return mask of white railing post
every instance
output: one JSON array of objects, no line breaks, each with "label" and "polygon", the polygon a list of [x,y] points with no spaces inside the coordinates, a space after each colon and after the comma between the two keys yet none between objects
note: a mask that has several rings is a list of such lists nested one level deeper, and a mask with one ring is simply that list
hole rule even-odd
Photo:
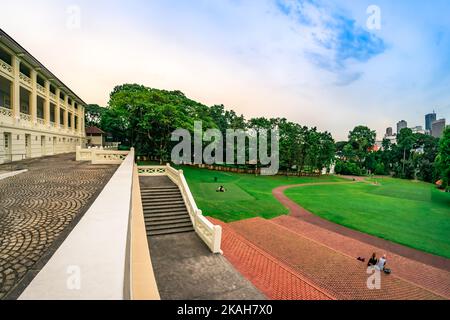
[{"label": "white railing post", "polygon": [[221,249],[222,230],[222,227],[218,225],[214,225],[214,229],[213,236],[214,234],[213,241],[213,253],[218,253],[223,254],[223,252]]}]

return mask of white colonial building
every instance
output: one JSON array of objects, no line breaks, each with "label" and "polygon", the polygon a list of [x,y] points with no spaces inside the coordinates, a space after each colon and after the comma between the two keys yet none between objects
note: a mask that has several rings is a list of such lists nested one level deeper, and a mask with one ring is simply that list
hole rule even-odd
[{"label": "white colonial building", "polygon": [[85,103],[61,81],[55,76],[50,71],[6,33],[0,29],[0,164],[27,158],[32,158],[69,152],[75,152],[76,146],[85,144],[84,115],[84,109]]}]

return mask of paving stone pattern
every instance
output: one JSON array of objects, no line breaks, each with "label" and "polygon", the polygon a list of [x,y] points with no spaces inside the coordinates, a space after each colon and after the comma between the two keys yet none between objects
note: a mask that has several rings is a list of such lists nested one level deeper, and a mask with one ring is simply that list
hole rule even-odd
[{"label": "paving stone pattern", "polygon": [[19,164],[24,166],[30,171],[10,178],[0,180],[0,299],[15,299],[20,294],[56,250],[99,194],[116,170],[118,166],[94,166],[87,162],[76,162],[74,153],[24,161]]}]

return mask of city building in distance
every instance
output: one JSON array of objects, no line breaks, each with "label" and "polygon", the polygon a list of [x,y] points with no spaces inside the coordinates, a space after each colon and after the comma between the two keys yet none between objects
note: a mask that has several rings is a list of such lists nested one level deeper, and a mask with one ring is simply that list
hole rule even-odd
[{"label": "city building in distance", "polygon": [[413,133],[426,134],[426,132],[423,128],[423,126],[414,126],[416,127],[412,127],[411,129]]},{"label": "city building in distance", "polygon": [[433,111],[434,112],[426,115],[425,116],[425,130],[428,130],[426,131],[431,132],[432,128],[432,123],[437,120],[437,116],[435,112]]},{"label": "city building in distance", "polygon": [[76,146],[83,144],[85,139],[84,120],[84,109],[85,103],[70,89],[35,58],[0,28],[0,164],[25,159],[71,152],[75,152]]},{"label": "city building in distance", "polygon": [[397,134],[399,134],[401,130],[408,127],[408,125],[406,121],[404,120],[402,120],[398,122],[397,125]]},{"label": "city building in distance", "polygon": [[393,129],[392,127],[388,127],[386,130],[385,138],[386,137],[393,136]]},{"label": "city building in distance", "polygon": [[446,127],[446,121],[445,119],[442,119],[434,121],[433,120],[432,125],[431,132],[433,137],[437,138],[441,138]]}]

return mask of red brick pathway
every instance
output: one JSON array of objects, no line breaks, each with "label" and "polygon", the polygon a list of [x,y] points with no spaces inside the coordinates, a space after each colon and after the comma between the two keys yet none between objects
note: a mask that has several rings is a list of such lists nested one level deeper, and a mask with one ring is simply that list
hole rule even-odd
[{"label": "red brick pathway", "polygon": [[388,252],[379,248],[351,238],[342,235],[303,221],[295,217],[284,216],[276,218],[272,221],[298,234],[315,241],[344,254],[351,258],[364,257],[368,259],[372,252],[376,252],[380,255],[387,252],[389,265],[393,270],[393,274],[402,279],[410,282],[450,299],[450,273],[446,271],[425,264],[393,253]]},{"label": "red brick pathway", "polygon": [[231,227],[221,221],[209,218],[214,224],[221,225],[223,229],[222,244],[222,249],[226,258],[230,261],[237,270],[248,279],[265,295],[270,299],[275,300],[327,300],[334,299],[331,295],[313,285],[307,280],[283,263],[257,247],[231,229]]},{"label": "red brick pathway", "polygon": [[[335,298],[345,300],[349,299],[356,300],[393,300],[397,299],[408,300],[442,299],[442,297],[427,290],[393,275],[381,275],[381,290],[368,290],[367,285],[368,277],[365,264],[288,229],[276,223],[259,218],[247,220],[231,223],[224,230],[223,249],[226,257],[245,275],[258,287],[261,287],[248,275],[264,269],[260,260],[248,258],[255,254],[239,255],[229,251],[232,246],[229,242],[229,227],[254,246],[252,250],[258,250],[268,256],[272,256],[275,264],[285,266],[305,282],[308,282],[311,287],[320,288],[319,290]],[[278,292],[289,292],[289,284],[280,280],[284,276],[272,269],[262,271],[262,276],[274,278],[275,283],[280,282],[281,286],[277,288]],[[264,291],[269,298],[275,296],[269,292]]]},{"label": "red brick pathway", "polygon": [[321,218],[313,214],[288,198],[284,193],[287,189],[306,186],[311,187],[318,185],[341,184],[350,183],[348,182],[344,182],[342,183],[335,183],[305,184],[286,186],[280,187],[273,190],[273,195],[290,211],[290,215],[304,221],[316,226],[347,237],[369,245],[378,248],[377,251],[391,253],[420,262],[424,264],[450,272],[450,259],[448,259],[430,254],[401,245],[342,226]]}]

